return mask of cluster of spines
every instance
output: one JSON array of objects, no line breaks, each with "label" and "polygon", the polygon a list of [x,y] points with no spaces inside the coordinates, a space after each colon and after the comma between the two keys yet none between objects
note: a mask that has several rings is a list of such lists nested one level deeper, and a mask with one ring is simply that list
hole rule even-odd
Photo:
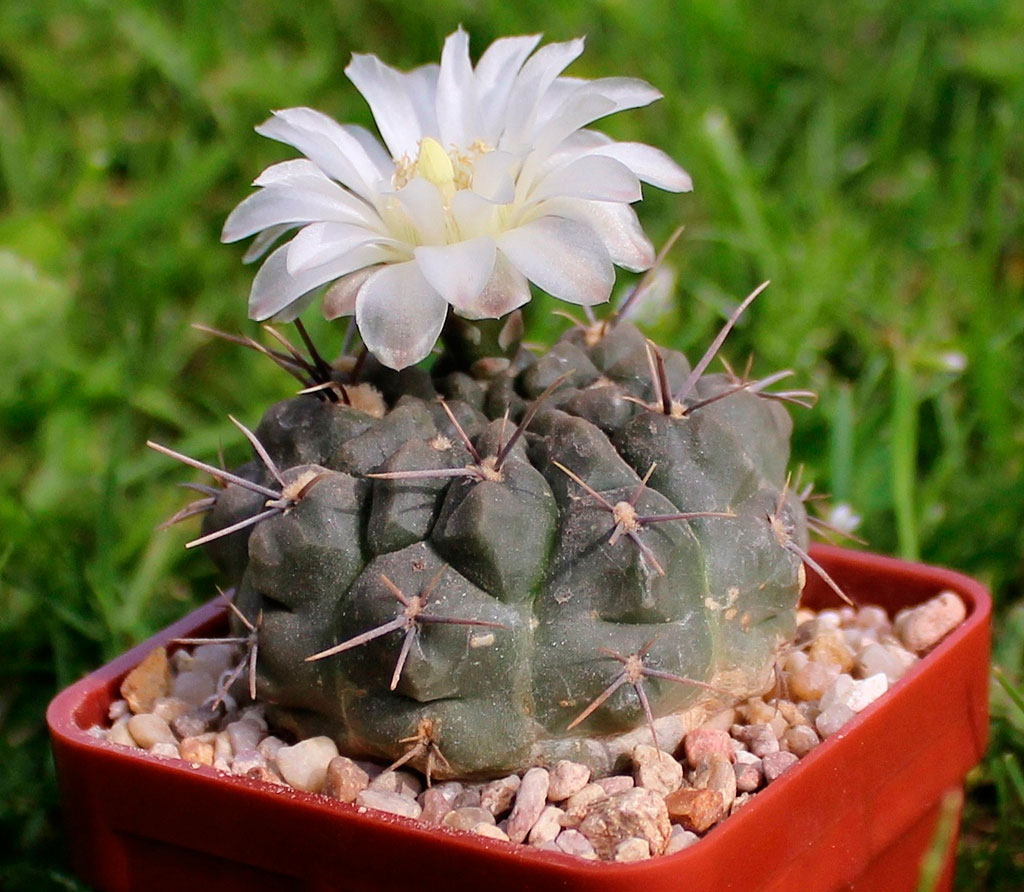
[{"label": "cluster of spines", "polygon": [[[653,399],[649,402],[626,396],[649,411],[684,419],[712,403],[744,390],[765,398],[803,405],[811,404],[814,394],[800,390],[776,392],[767,389],[792,374],[788,370],[760,379],[751,379],[748,368],[741,376],[725,366],[732,385],[705,399],[692,399],[696,385],[745,309],[767,287],[765,282],[740,304],[678,390],[672,393],[663,355],[648,341],[647,352]],[[251,445],[278,488],[249,480],[151,442],[150,447],[212,475],[223,487],[234,483],[265,499],[261,510],[240,521],[189,542],[189,547],[210,542],[290,511],[322,476],[313,471],[289,484],[256,435],[232,418]],[[307,657],[307,661],[318,661],[393,633],[403,633],[402,643],[389,688],[395,690],[421,623],[447,623],[504,628],[500,623],[442,616],[424,610],[446,567],[442,568],[418,595],[408,596],[382,573],[381,580],[401,605],[396,618]],[[305,356],[273,328],[266,328],[286,351],[270,350],[253,340],[204,329],[268,356],[304,384],[301,391],[327,401],[350,404],[346,385],[357,382],[366,358],[365,350],[349,365],[346,381],[323,359],[300,323],[295,323],[309,355]],[[494,454],[482,455],[443,398],[439,403],[473,461],[461,467],[367,473],[373,479],[467,478],[471,481],[498,481],[513,446],[522,438],[543,403],[572,373],[566,371],[533,400],[507,439],[503,434]],[[597,508],[611,514],[608,544],[614,546],[621,537],[628,537],[654,571],[662,576],[666,572],[639,535],[644,526],[672,520],[735,516],[729,511],[680,512],[668,514],[638,514],[636,504],[655,468],[652,464],[628,499],[612,503],[568,467],[555,460],[554,465],[586,493]],[[565,729],[570,730],[584,722],[624,684],[633,688],[656,743],[653,713],[643,687],[644,678],[656,678],[722,692],[711,685],[666,672],[644,663],[653,640],[628,655],[602,649],[602,655],[624,666],[610,683]],[[768,512],[765,519],[781,547],[797,556],[845,599],[841,589],[796,541],[782,511],[790,484],[788,478],[774,510]],[[245,658],[228,685],[248,666],[250,695],[255,698],[257,644],[261,619],[249,620],[229,601],[248,635],[229,641],[245,646]],[[422,719],[416,736],[398,741],[413,744],[398,763],[421,757],[447,763],[438,747],[433,722]],[[203,496],[172,517],[168,525],[211,510],[223,489],[189,484]],[[600,340],[632,304],[629,298],[614,318],[598,322],[590,312],[585,328]],[[810,525],[820,532],[823,524],[812,521]],[[810,496],[809,488],[798,495],[804,500]]]}]

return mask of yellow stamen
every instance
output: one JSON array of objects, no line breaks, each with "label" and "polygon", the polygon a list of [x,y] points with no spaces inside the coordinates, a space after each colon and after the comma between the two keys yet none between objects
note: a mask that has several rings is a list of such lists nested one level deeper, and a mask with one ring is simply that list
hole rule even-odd
[{"label": "yellow stamen", "polygon": [[438,141],[430,137],[426,137],[421,140],[417,161],[418,174],[435,185],[441,187],[452,184],[455,178],[455,171],[450,157]]}]

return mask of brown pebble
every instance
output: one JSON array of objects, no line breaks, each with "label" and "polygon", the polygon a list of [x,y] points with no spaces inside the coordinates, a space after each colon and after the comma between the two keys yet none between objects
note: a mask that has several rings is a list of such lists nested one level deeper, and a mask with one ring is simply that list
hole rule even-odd
[{"label": "brown pebble", "polygon": [[696,768],[700,762],[715,753],[722,755],[732,760],[734,751],[730,736],[726,731],[715,728],[709,728],[705,726],[688,732],[685,736],[683,746],[687,763],[692,768]]},{"label": "brown pebble", "polygon": [[906,648],[917,653],[922,653],[932,648],[961,623],[966,618],[966,608],[960,596],[951,591],[944,591],[934,598],[916,607],[901,611],[895,617],[894,628],[901,641]]},{"label": "brown pebble", "polygon": [[465,830],[472,830],[481,823],[495,824],[493,815],[485,809],[478,807],[463,807],[453,809],[446,814],[441,821],[441,825],[452,829]]},{"label": "brown pebble", "polygon": [[482,807],[482,789],[475,785],[471,786],[467,786],[456,798],[452,804],[453,808],[472,807]]},{"label": "brown pebble", "polygon": [[829,666],[837,666],[841,673],[849,672],[853,667],[855,662],[854,655],[839,631],[823,633],[814,639],[808,651],[809,660]]},{"label": "brown pebble", "polygon": [[753,792],[761,786],[764,778],[761,759],[748,752],[738,755],[736,763],[733,767],[736,779],[736,789],[738,793]]},{"label": "brown pebble", "polygon": [[450,782],[428,788],[421,793],[418,800],[422,807],[421,820],[428,824],[436,825],[441,823],[444,817],[452,810],[454,801],[463,790],[462,784],[455,782]]},{"label": "brown pebble", "polygon": [[212,766],[214,759],[214,745],[210,742],[204,741],[197,737],[186,737],[181,741],[180,748],[181,758],[189,763],[208,766]]},{"label": "brown pebble", "polygon": [[363,792],[369,785],[369,778],[366,772],[351,759],[343,756],[336,756],[328,764],[322,792],[326,795],[343,802],[350,803],[355,801],[359,793]]},{"label": "brown pebble", "polygon": [[683,767],[671,755],[653,746],[641,744],[635,747],[632,753],[632,759],[634,767],[633,775],[636,786],[649,789],[664,796],[679,788],[683,781]]},{"label": "brown pebble", "polygon": [[249,769],[245,776],[249,778],[280,786],[287,786],[283,778],[268,765],[258,765]]},{"label": "brown pebble", "polygon": [[585,765],[568,760],[561,760],[551,769],[548,796],[549,801],[554,802],[564,801],[587,785],[591,776],[591,770]]},{"label": "brown pebble", "polygon": [[569,828],[577,827],[584,817],[591,803],[604,798],[608,795],[602,786],[596,783],[590,783],[577,793],[570,797],[564,804],[566,814],[563,820],[563,826]]},{"label": "brown pebble", "polygon": [[737,793],[737,777],[732,763],[725,757],[716,753],[700,764],[694,773],[693,786],[699,788],[705,788],[718,792],[722,797],[724,806],[727,810],[731,805]]},{"label": "brown pebble", "polygon": [[637,837],[647,840],[652,853],[659,854],[665,849],[671,830],[665,799],[652,791],[641,788],[634,788],[607,797],[592,803],[579,827],[580,832],[591,842],[599,856],[606,861],[613,858],[616,847],[628,838]]},{"label": "brown pebble", "polygon": [[795,754],[788,752],[777,752],[766,755],[763,759],[762,763],[766,781],[771,783],[791,768],[798,762],[798,758]]},{"label": "brown pebble", "polygon": [[480,805],[490,811],[492,815],[497,816],[505,814],[512,806],[521,783],[521,778],[517,775],[509,775],[509,776],[492,781],[484,786],[480,792]]},{"label": "brown pebble", "polygon": [[768,724],[756,724],[738,728],[736,732],[736,737],[747,745],[750,752],[763,759],[765,755],[774,752],[778,752],[780,748],[777,736],[772,726]]},{"label": "brown pebble", "polygon": [[820,740],[815,730],[807,724],[791,726],[784,734],[781,743],[785,745],[786,750],[801,758],[806,755],[817,746]]},{"label": "brown pebble", "polygon": [[671,820],[682,825],[685,829],[698,833],[703,833],[725,816],[726,810],[722,795],[716,791],[708,789],[683,788],[674,792],[665,798],[665,804]]},{"label": "brown pebble", "polygon": [[155,699],[169,695],[172,678],[166,650],[161,646],[151,651],[125,678],[120,687],[120,696],[127,701],[132,712],[138,714],[151,712]]},{"label": "brown pebble", "polygon": [[836,667],[829,667],[816,661],[807,661],[803,666],[793,671],[787,678],[787,682],[791,695],[800,700],[810,701],[819,699],[825,691],[833,682],[837,673]]},{"label": "brown pebble", "polygon": [[777,714],[775,706],[767,703],[759,696],[748,700],[737,708],[738,713],[747,725],[760,724],[769,724]]}]

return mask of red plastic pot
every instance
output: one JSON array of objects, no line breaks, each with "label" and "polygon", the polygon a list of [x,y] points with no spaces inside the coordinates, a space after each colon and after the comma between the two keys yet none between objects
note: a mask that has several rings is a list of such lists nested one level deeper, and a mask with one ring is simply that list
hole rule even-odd
[{"label": "red plastic pot", "polygon": [[[453,831],[425,827],[413,821],[358,809],[317,795],[304,794],[108,745],[89,736],[85,729],[103,720],[125,674],[154,647],[176,637],[211,632],[225,621],[220,606],[209,604],[62,692],[49,706],[48,718],[75,865],[83,878],[105,892],[306,890],[316,892],[486,888],[491,892],[542,890],[721,892],[727,890],[904,892],[916,888],[922,856],[932,847],[945,792],[960,789],[966,772],[981,759],[987,742],[990,598],[982,585],[954,572],[831,547],[817,547],[813,553],[854,599],[896,611],[949,588],[959,593],[968,606],[968,619],[885,695],[692,848],[670,856],[632,864],[597,864]],[[804,602],[817,608],[832,603],[832,594],[811,575]],[[950,836],[940,889],[950,889],[956,833]]]}]

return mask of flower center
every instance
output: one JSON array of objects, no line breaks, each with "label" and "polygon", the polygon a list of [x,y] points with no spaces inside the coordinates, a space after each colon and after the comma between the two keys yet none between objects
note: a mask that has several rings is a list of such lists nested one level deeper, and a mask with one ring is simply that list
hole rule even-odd
[{"label": "flower center", "polygon": [[482,156],[493,149],[481,140],[477,140],[466,150],[455,148],[447,151],[434,137],[423,137],[415,160],[405,156],[397,161],[393,181],[394,188],[400,189],[417,177],[424,179],[438,187],[447,204],[457,191],[471,188],[474,163]]}]

